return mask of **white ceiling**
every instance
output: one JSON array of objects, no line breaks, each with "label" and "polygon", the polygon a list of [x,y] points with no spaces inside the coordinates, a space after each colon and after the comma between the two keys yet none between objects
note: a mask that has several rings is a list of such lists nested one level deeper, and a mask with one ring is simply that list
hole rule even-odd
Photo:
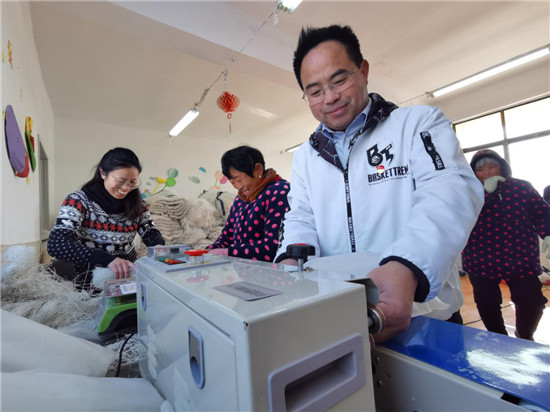
[{"label": "white ceiling", "polygon": [[[56,116],[61,116],[140,128],[167,133],[185,112],[199,102],[205,90],[212,86],[199,108],[201,115],[181,135],[255,144],[262,150],[279,150],[305,140],[316,124],[301,96],[291,68],[293,50],[301,27],[309,25],[349,24],[360,38],[363,53],[371,65],[369,89],[397,103],[413,101],[437,105],[437,100],[426,98],[425,93],[521,54],[549,43],[550,3],[546,1],[428,2],[402,1],[305,1],[291,14],[278,12],[278,25],[269,17],[277,5],[275,1],[215,1],[63,2],[31,2],[33,28],[45,83]],[[239,96],[242,102],[232,118],[233,133],[229,134],[226,116],[216,105],[216,98],[226,89]],[[216,80],[227,66],[229,75],[226,88],[222,77]],[[550,66],[548,57],[543,64]]]}]

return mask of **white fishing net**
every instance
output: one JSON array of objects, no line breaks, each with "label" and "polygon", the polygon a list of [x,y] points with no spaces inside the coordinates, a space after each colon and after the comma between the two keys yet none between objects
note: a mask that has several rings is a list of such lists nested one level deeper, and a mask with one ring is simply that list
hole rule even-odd
[{"label": "white fishing net", "polygon": [[1,304],[2,309],[25,317],[50,327],[57,328],[91,319],[96,315],[100,297],[94,296],[86,291],[79,291],[74,288],[74,284],[47,270],[46,265],[40,264],[34,248],[22,245],[14,245],[5,250],[2,256],[2,267],[0,289],[2,297]]}]

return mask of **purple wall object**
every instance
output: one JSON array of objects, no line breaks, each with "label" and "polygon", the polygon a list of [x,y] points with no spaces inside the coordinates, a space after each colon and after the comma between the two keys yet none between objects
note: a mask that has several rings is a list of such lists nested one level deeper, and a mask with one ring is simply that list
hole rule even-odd
[{"label": "purple wall object", "polygon": [[5,129],[6,145],[11,166],[17,176],[22,177],[27,177],[29,169],[28,161],[28,157],[22,137],[12,106],[8,105],[5,111]]}]

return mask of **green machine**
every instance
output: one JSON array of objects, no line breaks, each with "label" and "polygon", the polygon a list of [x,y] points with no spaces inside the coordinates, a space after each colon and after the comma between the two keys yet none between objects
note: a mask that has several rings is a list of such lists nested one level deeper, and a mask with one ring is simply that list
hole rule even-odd
[{"label": "green machine", "polygon": [[109,340],[122,334],[135,331],[137,327],[136,285],[135,278],[124,278],[105,282],[104,293],[102,300],[99,306],[96,318],[97,322],[97,334],[103,340]]},{"label": "green machine", "polygon": [[[97,333],[100,339],[104,341],[115,339],[124,334],[133,332],[137,330],[136,278],[125,278],[106,281],[103,289],[104,293],[96,315]],[[208,250],[190,250],[190,246],[182,244],[162,245],[147,247],[147,256],[166,271],[179,270],[181,266],[186,266],[202,263],[203,256]]]}]

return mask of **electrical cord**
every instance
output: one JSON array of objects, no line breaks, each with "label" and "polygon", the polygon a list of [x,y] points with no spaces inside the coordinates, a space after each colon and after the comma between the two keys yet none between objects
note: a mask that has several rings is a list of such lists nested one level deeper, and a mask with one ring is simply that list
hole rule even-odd
[{"label": "electrical cord", "polygon": [[131,333],[125,340],[119,351],[118,363],[116,372],[115,377],[119,377],[121,366],[122,358],[122,354],[125,346],[130,339],[131,338],[136,334],[136,331],[135,331]]}]

